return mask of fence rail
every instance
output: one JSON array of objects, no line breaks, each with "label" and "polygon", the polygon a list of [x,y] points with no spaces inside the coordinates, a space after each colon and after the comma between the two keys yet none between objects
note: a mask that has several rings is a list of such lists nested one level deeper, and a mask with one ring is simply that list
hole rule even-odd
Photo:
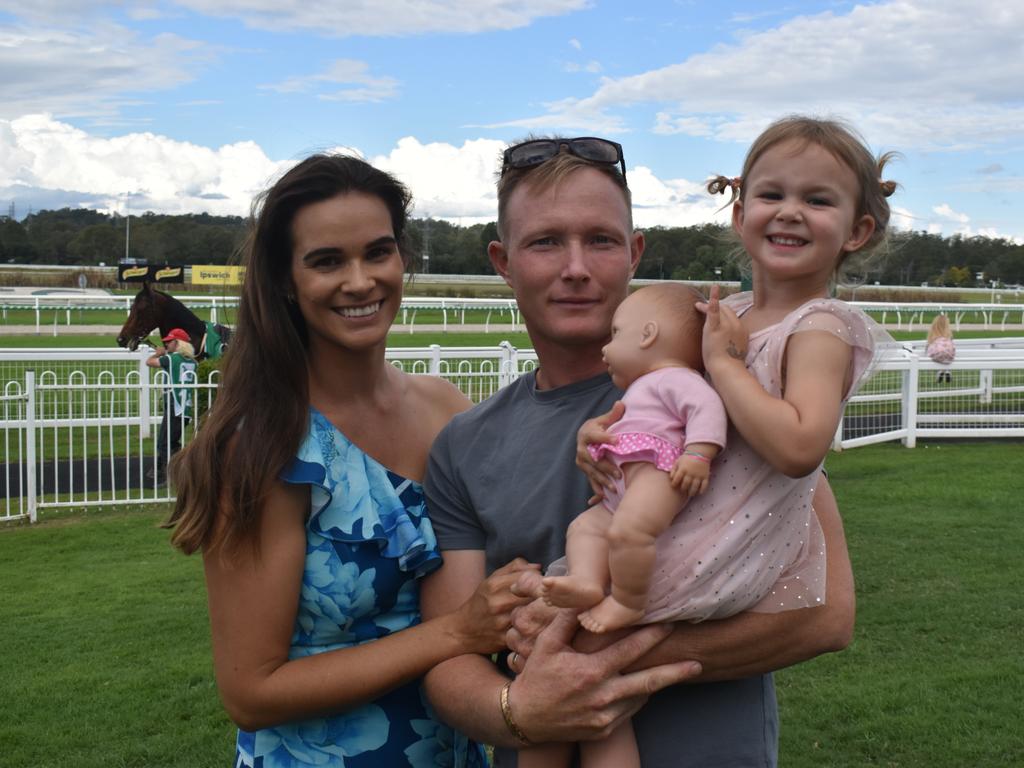
[{"label": "fence rail", "polygon": [[[144,347],[134,353],[123,350],[0,350],[0,376],[5,383],[0,399],[0,521],[22,519],[35,521],[40,511],[66,507],[165,502],[173,497],[156,479],[157,443],[166,373],[144,365],[151,350]],[[1024,338],[959,340],[957,359],[946,367],[925,358],[920,343],[906,343],[890,351],[848,405],[833,442],[835,450],[897,439],[910,448],[922,438],[1024,438]],[[535,353],[504,343],[492,348],[429,347],[388,349],[388,361],[409,373],[443,376],[478,403],[537,365]],[[212,401],[217,385],[216,374],[192,384],[201,413]],[[183,441],[190,439],[196,424],[184,424]]]},{"label": "fence rail", "polygon": [[[129,295],[66,293],[48,291],[42,295],[0,294],[0,323],[34,325],[37,335],[46,325],[56,335],[60,326],[71,327],[75,317],[81,317],[85,325],[110,321],[110,311],[127,316],[134,297]],[[848,302],[870,314],[883,325],[909,331],[926,327],[936,314],[947,314],[954,328],[959,329],[966,323],[1002,330],[1024,325],[1024,303],[870,302],[856,300]],[[489,331],[492,320],[515,329],[522,325],[516,300],[508,298],[414,297],[403,298],[399,319],[402,325],[414,326],[420,315],[429,315],[431,323],[439,320],[445,330],[449,324],[465,324],[469,315],[473,323],[483,322]],[[239,296],[175,293],[176,297],[188,307],[214,322],[231,322],[232,312],[238,306]],[[638,285],[657,281],[634,281]],[[107,312],[102,319],[98,312]]]}]

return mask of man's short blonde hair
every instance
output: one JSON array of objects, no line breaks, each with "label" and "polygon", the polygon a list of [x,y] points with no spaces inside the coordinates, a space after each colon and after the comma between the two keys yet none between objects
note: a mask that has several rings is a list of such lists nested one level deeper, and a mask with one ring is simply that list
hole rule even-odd
[{"label": "man's short blonde hair", "polygon": [[[535,192],[542,192],[555,187],[574,172],[584,168],[592,168],[606,175],[622,192],[627,208],[629,231],[633,229],[630,191],[622,174],[617,167],[593,162],[572,154],[567,151],[562,151],[554,157],[535,166],[524,168],[509,168],[499,178],[497,186],[498,208],[497,230],[499,239],[504,240],[507,234],[505,227],[508,201],[516,188],[527,182]],[[540,138],[550,138],[555,141],[564,137],[530,137],[526,140]]]}]

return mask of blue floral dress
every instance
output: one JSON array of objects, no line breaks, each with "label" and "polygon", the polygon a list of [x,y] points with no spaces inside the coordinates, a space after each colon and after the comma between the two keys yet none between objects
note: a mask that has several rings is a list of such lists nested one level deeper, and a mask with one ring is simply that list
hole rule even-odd
[{"label": "blue floral dress", "polygon": [[[294,659],[374,640],[420,623],[418,578],[440,567],[441,561],[420,485],[391,472],[357,448],[321,414],[312,408],[309,430],[290,466],[280,475],[286,482],[310,485],[311,495],[305,566],[289,658]],[[234,768],[296,768],[310,766],[377,768],[394,766],[471,768],[488,764],[482,748],[437,720],[418,682],[413,682],[355,709],[333,716],[300,721],[252,732],[239,731]]]}]

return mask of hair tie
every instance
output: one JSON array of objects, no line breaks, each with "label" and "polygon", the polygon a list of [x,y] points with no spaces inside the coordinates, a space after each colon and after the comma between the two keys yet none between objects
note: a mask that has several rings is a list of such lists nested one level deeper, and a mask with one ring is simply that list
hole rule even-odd
[{"label": "hair tie", "polygon": [[885,197],[889,197],[896,191],[897,183],[890,180],[880,180],[880,186],[882,193]]}]

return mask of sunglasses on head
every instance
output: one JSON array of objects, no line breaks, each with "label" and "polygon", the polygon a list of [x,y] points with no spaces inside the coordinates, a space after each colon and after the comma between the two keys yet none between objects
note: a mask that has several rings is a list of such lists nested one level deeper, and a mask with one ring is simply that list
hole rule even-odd
[{"label": "sunglasses on head", "polygon": [[561,152],[563,147],[571,154],[593,163],[605,165],[620,165],[622,175],[625,182],[626,172],[622,146],[616,142],[596,137],[580,137],[569,139],[540,139],[528,141],[508,148],[503,154],[502,176],[511,168],[521,169],[537,166],[553,158]]}]

